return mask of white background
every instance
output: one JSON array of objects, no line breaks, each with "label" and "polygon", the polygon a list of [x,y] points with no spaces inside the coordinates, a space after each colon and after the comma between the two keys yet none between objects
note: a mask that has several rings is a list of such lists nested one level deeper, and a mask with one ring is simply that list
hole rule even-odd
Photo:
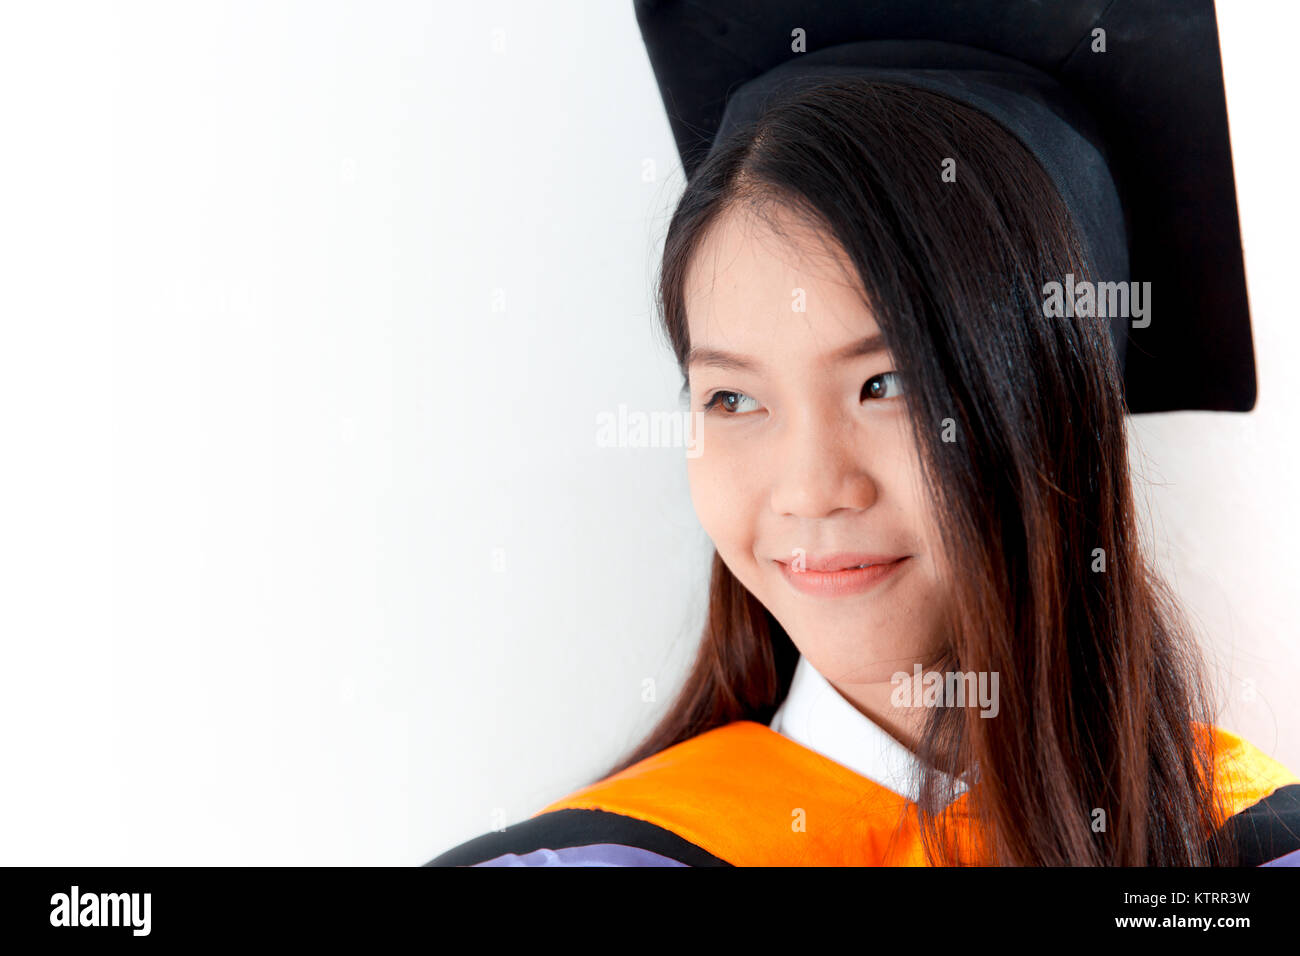
[{"label": "white background", "polygon": [[[683,178],[630,3],[277,3],[4,3],[0,8],[0,575],[0,864],[419,864],[460,841],[525,816],[599,773],[655,721],[693,649],[701,619],[709,545],[690,508],[681,448],[603,449],[594,440],[598,412],[676,409],[677,371],[655,328],[650,289],[663,232]],[[1219,12],[1259,368],[1260,403],[1252,415],[1184,413],[1136,418],[1133,446],[1150,542],[1207,638],[1226,705],[1221,723],[1300,770],[1297,445],[1300,340],[1295,303],[1297,192],[1291,47],[1300,19],[1282,5],[1231,4]],[[644,679],[656,680],[658,703],[642,702]]]}]

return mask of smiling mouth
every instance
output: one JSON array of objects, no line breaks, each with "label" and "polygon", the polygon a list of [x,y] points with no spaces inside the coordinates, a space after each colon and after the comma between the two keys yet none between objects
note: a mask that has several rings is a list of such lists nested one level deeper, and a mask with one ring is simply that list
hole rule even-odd
[{"label": "smiling mouth", "polygon": [[775,559],[777,563],[790,568],[792,573],[827,573],[848,570],[859,570],[874,567],[894,564],[909,556],[868,553],[841,552],[822,555],[804,556],[797,561],[797,567],[791,567],[789,560]]},{"label": "smiling mouth", "polygon": [[792,588],[804,594],[816,597],[841,597],[860,594],[872,589],[883,582],[893,579],[907,563],[909,555],[873,563],[867,562],[830,567],[842,561],[831,559],[823,559],[815,563],[823,565],[822,569],[795,570],[786,561],[776,560],[782,574]]},{"label": "smiling mouth", "polygon": [[902,557],[881,561],[820,567],[816,568],[807,565],[796,568],[791,566],[790,562],[774,559],[776,563],[781,565],[792,573],[802,573],[825,574],[844,571],[863,570],[868,568],[883,567],[895,564],[905,559],[906,555]]}]

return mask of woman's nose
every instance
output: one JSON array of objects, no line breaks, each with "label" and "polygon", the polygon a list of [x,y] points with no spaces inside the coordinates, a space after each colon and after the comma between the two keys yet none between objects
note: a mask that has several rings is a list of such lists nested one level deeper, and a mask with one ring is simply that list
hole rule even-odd
[{"label": "woman's nose", "polygon": [[819,519],[841,509],[860,510],[870,507],[875,500],[877,489],[865,466],[863,449],[854,445],[862,439],[852,428],[824,413],[811,411],[786,423],[775,448],[770,466],[772,478],[770,506],[777,515]]}]

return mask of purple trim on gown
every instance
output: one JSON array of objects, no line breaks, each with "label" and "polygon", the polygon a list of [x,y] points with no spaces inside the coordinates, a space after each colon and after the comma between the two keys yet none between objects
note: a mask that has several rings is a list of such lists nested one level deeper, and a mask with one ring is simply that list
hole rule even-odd
[{"label": "purple trim on gown", "polygon": [[543,848],[524,854],[508,853],[473,865],[485,867],[518,866],[604,867],[683,867],[687,864],[644,849],[618,844],[605,843],[554,849]]},{"label": "purple trim on gown", "polygon": [[1291,867],[1300,867],[1300,849],[1297,849],[1267,862],[1260,865],[1262,866]]}]

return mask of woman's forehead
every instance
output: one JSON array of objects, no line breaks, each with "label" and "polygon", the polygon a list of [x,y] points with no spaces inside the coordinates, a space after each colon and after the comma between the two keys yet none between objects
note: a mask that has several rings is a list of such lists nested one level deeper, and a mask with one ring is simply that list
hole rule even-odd
[{"label": "woman's forehead", "polygon": [[786,211],[778,210],[776,223],[769,222],[770,212],[762,215],[726,213],[714,224],[697,249],[684,283],[684,302],[693,346],[704,347],[715,341],[779,341],[788,345],[790,337],[807,333],[829,348],[842,339],[858,338],[876,330],[875,320],[864,301],[853,264],[831,235]]},{"label": "woman's forehead", "polygon": [[721,213],[702,238],[688,269],[687,294],[707,294],[720,280],[744,275],[747,279],[768,278],[780,284],[789,276],[824,283],[855,284],[847,280],[853,273],[849,258],[830,232],[783,206],[768,205],[760,212],[740,203]]}]

